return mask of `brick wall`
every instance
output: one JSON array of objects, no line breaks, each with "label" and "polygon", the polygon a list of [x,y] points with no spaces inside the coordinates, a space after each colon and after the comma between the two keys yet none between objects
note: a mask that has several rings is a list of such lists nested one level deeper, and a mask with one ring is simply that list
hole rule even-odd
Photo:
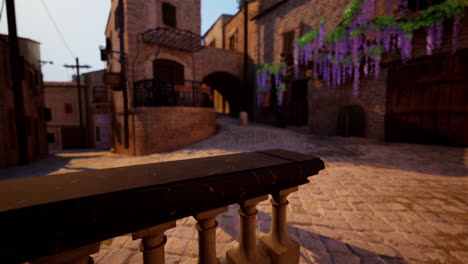
[{"label": "brick wall", "polygon": [[224,25],[228,22],[230,21],[233,16],[229,15],[224,15],[223,13],[218,19],[205,34],[203,37],[204,38],[204,42],[206,46],[212,46],[213,40],[214,42],[214,47],[221,49],[225,48],[224,35]]},{"label": "brick wall", "polygon": [[[47,149],[45,123],[43,116],[44,104],[42,85],[42,79],[38,62],[40,59],[40,43],[29,39],[19,38],[20,54],[25,59],[24,72],[24,80],[21,81],[23,92],[26,136],[25,140],[28,147],[28,159],[31,161],[47,156]],[[18,164],[18,151],[13,91],[10,67],[8,42],[6,36],[0,34],[0,131],[0,163],[0,167],[13,166]]]},{"label": "brick wall", "polygon": [[[209,74],[220,71],[229,73],[239,77],[241,74],[240,69],[241,57],[239,53],[217,49],[212,47],[206,47],[193,54],[174,49],[159,47],[137,40],[137,36],[147,30],[162,26],[162,2],[170,3],[176,7],[177,13],[177,28],[188,30],[200,35],[200,0],[170,0],[164,1],[126,0],[124,4],[126,15],[125,24],[126,28],[125,35],[125,51],[128,56],[127,70],[128,82],[127,89],[129,96],[129,139],[130,145],[128,149],[123,148],[123,136],[124,132],[122,92],[116,91],[112,92],[113,112],[113,119],[112,124],[114,133],[113,138],[115,152],[140,155],[163,151],[172,148],[193,143],[211,134],[214,127],[214,110],[198,108],[190,111],[184,108],[175,107],[163,108],[159,107],[149,108],[133,108],[133,94],[132,86],[135,81],[146,79],[153,79],[153,60],[158,59],[166,59],[176,61],[184,66],[184,76],[186,80],[193,80],[200,81]],[[109,23],[106,29],[106,36],[112,39],[113,50],[118,52],[119,46],[118,30],[114,26],[114,12],[117,6],[117,1],[113,1],[109,19]],[[118,54],[114,54],[108,62],[107,71],[120,72],[119,58]],[[191,125],[184,121],[179,124],[183,127],[190,127],[194,128],[185,131],[179,130],[179,125],[174,125],[171,116],[178,120],[194,120],[208,123]],[[152,142],[151,133],[159,133],[157,137],[159,141],[151,144],[144,144],[145,141]],[[162,127],[174,128],[174,133],[170,134]],[[160,139],[168,136],[167,147]],[[186,136],[187,131],[194,135]],[[182,114],[193,116],[188,118]],[[175,138],[177,132],[179,138]],[[158,113],[165,113],[164,116]]]},{"label": "brick wall", "polygon": [[198,52],[194,54],[196,66],[196,80],[202,81],[205,77],[212,73],[219,72],[226,72],[232,74],[242,80],[242,68],[243,58],[242,54],[234,51],[219,49],[211,47],[205,47]]},{"label": "brick wall", "polygon": [[[115,144],[116,148],[116,152],[125,154],[138,155],[145,155],[168,151],[195,143],[210,136],[215,132],[216,124],[216,114],[212,108],[176,107],[140,107],[136,109],[136,116],[130,118],[131,127],[130,131],[130,146],[127,150],[122,147],[122,143]],[[119,123],[123,121],[122,115],[117,116]]]},{"label": "brick wall", "polygon": [[[61,128],[66,127],[73,127],[78,128],[80,124],[79,106],[77,85],[73,82],[46,82],[44,85],[44,90],[45,106],[51,110],[51,121],[47,121],[47,129],[48,133],[53,133],[55,136],[55,143],[50,143],[49,145],[50,149],[62,149],[63,145],[63,137],[61,133]],[[88,119],[90,103],[88,99],[88,109],[86,106],[86,95],[85,91],[88,87],[83,83],[81,88],[82,106],[82,115],[83,125],[85,129],[85,139],[88,139],[87,146],[91,146],[89,140],[92,135],[90,131],[93,126],[88,126],[89,118]],[[71,112],[66,113],[66,105],[71,105]]]},{"label": "brick wall", "polygon": [[[352,99],[352,88],[350,83],[339,87],[326,87],[319,81],[309,80],[308,94],[309,114],[309,126],[312,133],[323,135],[336,135],[336,128],[339,109],[348,105],[359,105],[364,109],[366,118],[365,132],[367,137],[384,140],[387,71],[386,65],[396,65],[401,64],[400,55],[385,55],[383,59],[384,63],[380,78],[377,80],[364,78],[361,80],[360,95],[357,99]],[[280,59],[283,48],[282,33],[293,30],[297,38],[304,33],[305,28],[317,28],[322,17],[326,22],[326,32],[331,31],[341,20],[343,10],[352,1],[346,0],[319,0],[315,1],[303,0],[289,0],[256,19],[258,30],[258,45],[253,50],[249,46],[249,54],[253,59],[257,54],[259,63],[276,61]],[[413,44],[413,58],[426,56],[426,39],[425,31],[415,32]],[[451,31],[452,24],[449,20],[444,28],[444,40],[442,48],[434,53],[451,52]],[[459,48],[468,48],[468,20],[465,15],[461,29]],[[256,109],[263,113],[265,109]]]}]

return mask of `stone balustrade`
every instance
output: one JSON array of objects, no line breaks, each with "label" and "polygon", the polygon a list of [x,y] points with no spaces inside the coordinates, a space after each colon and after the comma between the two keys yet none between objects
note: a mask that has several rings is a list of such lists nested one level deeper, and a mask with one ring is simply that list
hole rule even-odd
[{"label": "stone balustrade", "polygon": [[[219,264],[216,254],[216,216],[226,211],[228,205],[236,203],[240,204],[241,231],[238,245],[227,252],[226,260],[228,264],[299,263],[299,245],[289,237],[286,227],[287,195],[298,190],[298,186],[308,182],[308,177],[315,175],[325,167],[319,158],[283,150],[262,151],[109,169],[4,181],[0,181],[0,263],[63,264],[85,264],[94,262],[90,255],[99,251],[100,241],[125,234],[131,233],[134,240],[141,239],[140,247],[144,264],[156,264],[165,263],[164,250],[167,238],[164,234],[167,229],[176,228],[176,220],[191,215],[197,220],[195,227],[198,231],[199,243],[199,264]],[[272,198],[272,220],[271,231],[263,237],[256,238],[256,204],[267,199],[269,194]]]}]

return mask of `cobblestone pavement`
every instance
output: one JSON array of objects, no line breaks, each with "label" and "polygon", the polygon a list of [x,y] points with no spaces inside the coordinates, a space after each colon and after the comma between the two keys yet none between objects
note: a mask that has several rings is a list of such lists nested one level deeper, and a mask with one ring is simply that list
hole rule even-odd
[{"label": "cobblestone pavement", "polygon": [[[300,187],[299,191],[289,196],[288,229],[291,236],[301,244],[301,263],[468,263],[468,149],[437,146],[406,144],[375,144],[356,139],[320,138],[289,129],[282,129],[259,125],[251,125],[246,128],[238,126],[235,120],[223,118],[218,120],[220,127],[216,135],[200,143],[171,152],[140,157],[121,156],[105,152],[88,151],[59,153],[46,160],[21,168],[0,170],[0,179],[22,176],[37,176],[49,173],[58,173],[200,157],[265,149],[280,148],[316,155],[325,161],[326,169],[316,176],[310,178],[310,183]],[[178,220],[176,228],[167,232],[166,263],[197,263],[197,236],[192,217]],[[138,241],[132,241],[130,234],[102,242],[100,253],[93,255],[97,263],[142,263],[142,256],[138,249]],[[236,244],[239,234],[239,220],[236,205],[231,205],[228,212],[218,217],[217,250],[221,261],[225,264],[225,252]],[[271,208],[266,200],[258,206],[258,236],[268,232],[271,218]]]}]

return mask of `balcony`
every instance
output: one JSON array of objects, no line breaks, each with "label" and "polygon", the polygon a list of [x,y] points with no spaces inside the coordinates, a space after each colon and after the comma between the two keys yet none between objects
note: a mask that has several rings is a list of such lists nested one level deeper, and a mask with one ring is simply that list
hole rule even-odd
[{"label": "balcony", "polygon": [[192,81],[185,81],[184,84],[178,84],[163,82],[151,79],[139,81],[134,83],[134,107],[141,107],[177,106],[200,107],[213,107],[213,103],[211,91],[200,84],[200,82]]},{"label": "balcony", "polygon": [[[199,249],[199,263],[219,263],[216,254],[216,216],[226,210],[226,206],[236,203],[240,205],[239,215],[241,220],[239,245],[227,251],[227,263],[284,263],[293,264],[299,262],[299,245],[289,238],[286,228],[287,195],[298,190],[298,186],[309,182],[307,178],[316,174],[325,167],[319,158],[283,150],[268,150],[253,152],[100,170],[4,181],[0,182],[1,197],[0,202],[0,259],[6,263],[19,263],[28,261],[32,264],[79,263],[93,263],[90,255],[99,251],[100,241],[132,232],[133,240],[141,239],[140,249],[143,254],[143,263],[164,263],[164,246],[167,240],[163,232],[176,227],[175,220],[193,215],[197,222],[195,227],[198,231]],[[256,205],[267,198],[272,195],[272,223],[270,233],[258,239],[258,247],[255,228],[257,212]]]}]

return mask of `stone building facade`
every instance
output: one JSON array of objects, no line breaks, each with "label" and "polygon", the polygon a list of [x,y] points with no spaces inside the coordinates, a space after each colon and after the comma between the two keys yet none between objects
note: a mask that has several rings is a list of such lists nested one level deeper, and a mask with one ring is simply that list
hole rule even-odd
[{"label": "stone building facade", "polygon": [[[168,114],[162,119],[156,116],[168,111],[154,105],[141,105],[137,97],[143,83],[152,85],[171,84],[179,95],[184,91],[189,93],[196,88],[198,92],[203,93],[202,97],[213,97],[213,92],[216,88],[204,82],[225,75],[238,80],[241,75],[241,53],[234,51],[229,51],[202,45],[200,34],[200,0],[170,0],[164,1],[124,0],[124,46],[126,57],[126,67],[128,102],[128,146],[125,146],[125,121],[122,91],[113,91],[111,95],[113,108],[113,147],[116,152],[134,155],[141,155],[165,151],[208,137],[215,131],[215,113],[213,109],[195,108],[189,106],[169,107],[172,114]],[[113,0],[106,29],[108,73],[119,73],[121,69],[119,59],[119,31],[118,0]],[[172,135],[166,138],[154,138],[158,135],[168,135]],[[175,42],[161,43],[174,37]],[[193,95],[187,95],[188,100],[195,100]],[[193,122],[195,120],[205,120],[205,123]],[[157,34],[166,34],[162,38]],[[185,131],[180,134],[173,131]],[[201,133],[190,133],[197,130]],[[147,144],[148,140],[155,143]]]},{"label": "stone building facade", "polygon": [[[49,117],[47,123],[47,137],[50,150],[75,149],[86,148],[93,147],[90,142],[89,123],[89,118],[87,118],[89,111],[89,102],[86,100],[88,93],[86,86],[82,83],[81,92],[81,110],[79,105],[78,94],[78,87],[76,82],[44,82],[44,91],[45,105],[49,113]],[[82,132],[80,126],[80,109],[83,127]]]},{"label": "stone building facade", "polygon": [[[444,82],[450,91],[446,98],[453,97],[452,93],[463,97],[468,93],[465,89],[456,87],[468,86],[463,73],[468,66],[464,63],[468,46],[468,20],[463,18],[462,22],[458,50],[455,54],[451,54],[452,21],[445,21],[443,46],[435,51],[432,57],[426,56],[426,33],[421,30],[414,33],[412,60],[404,65],[399,56],[384,54],[381,73],[378,79],[361,77],[359,97],[353,99],[351,83],[335,87],[327,87],[319,80],[313,80],[311,69],[303,69],[298,79],[288,78],[284,102],[281,110],[273,104],[259,106],[254,103],[255,112],[254,117],[256,121],[280,125],[307,125],[312,133],[318,135],[364,136],[370,138],[380,140],[413,141],[418,142],[418,135],[427,134],[427,143],[439,143],[439,139],[430,139],[431,134],[445,134],[439,137],[441,143],[448,138],[462,144],[468,144],[468,137],[461,135],[455,136],[457,129],[449,128],[455,126],[468,135],[468,114],[463,108],[468,102],[456,102],[449,99],[430,110],[422,110],[421,102],[409,103],[410,112],[399,114],[394,112],[395,105],[389,98],[397,88],[391,82],[399,76],[388,77],[389,73],[418,66],[433,68],[437,65],[436,61],[442,61],[446,64],[450,64],[445,71],[441,70],[436,74],[440,77],[432,83]],[[353,1],[349,0],[260,0],[249,4],[249,22],[248,53],[250,61],[253,65],[250,69],[249,79],[252,83],[255,78],[254,71],[258,65],[283,59],[290,65],[292,64],[292,55],[293,41],[314,28],[318,28],[321,18],[326,21],[326,33],[328,33],[341,23],[344,10]],[[226,44],[236,32],[243,39],[243,14],[239,12],[223,27]],[[413,97],[427,97],[435,100],[444,89],[433,87],[430,92],[413,89]],[[362,127],[361,132],[353,134],[346,129],[354,124]],[[377,1],[376,14],[382,13],[384,1]],[[458,103],[458,110],[446,110],[444,105]],[[359,120],[351,120],[349,111],[359,114]],[[394,135],[399,129],[408,134],[414,134],[411,139],[408,135]],[[400,125],[392,121],[392,115],[400,119]],[[448,78],[453,69],[457,68],[459,72]],[[412,84],[403,81],[401,85],[411,88]],[[418,82],[423,82],[427,76],[420,75]],[[457,79],[456,85],[449,83],[448,79]],[[431,128],[424,128],[427,123],[434,123]],[[440,120],[438,115],[448,115]],[[401,90],[397,96],[404,97]],[[396,9],[398,1],[393,1]],[[287,70],[292,73],[292,65]],[[241,44],[239,51],[243,52]],[[443,133],[437,131],[445,129]]]},{"label": "stone building facade", "polygon": [[220,49],[225,49],[226,47],[226,43],[224,39],[224,26],[230,21],[233,16],[234,15],[228,15],[224,14],[220,16],[208,30],[203,37],[204,41],[207,46],[214,47]]},{"label": "stone building facade", "polygon": [[109,149],[111,146],[111,103],[109,94],[110,92],[103,81],[105,70],[97,70],[99,71],[88,72],[83,74],[85,86],[88,91],[87,93],[88,97],[87,123],[89,124],[88,134],[90,147],[101,149]]},{"label": "stone building facade", "polygon": [[[28,160],[31,161],[47,156],[46,128],[44,116],[44,101],[43,94],[42,75],[40,65],[40,43],[29,39],[20,38],[19,43],[23,69],[21,82],[23,91],[24,110],[25,118],[26,138],[24,139],[27,143],[28,149]],[[19,162],[18,151],[14,102],[9,55],[8,37],[4,35],[0,35],[0,167],[16,166]]]}]

